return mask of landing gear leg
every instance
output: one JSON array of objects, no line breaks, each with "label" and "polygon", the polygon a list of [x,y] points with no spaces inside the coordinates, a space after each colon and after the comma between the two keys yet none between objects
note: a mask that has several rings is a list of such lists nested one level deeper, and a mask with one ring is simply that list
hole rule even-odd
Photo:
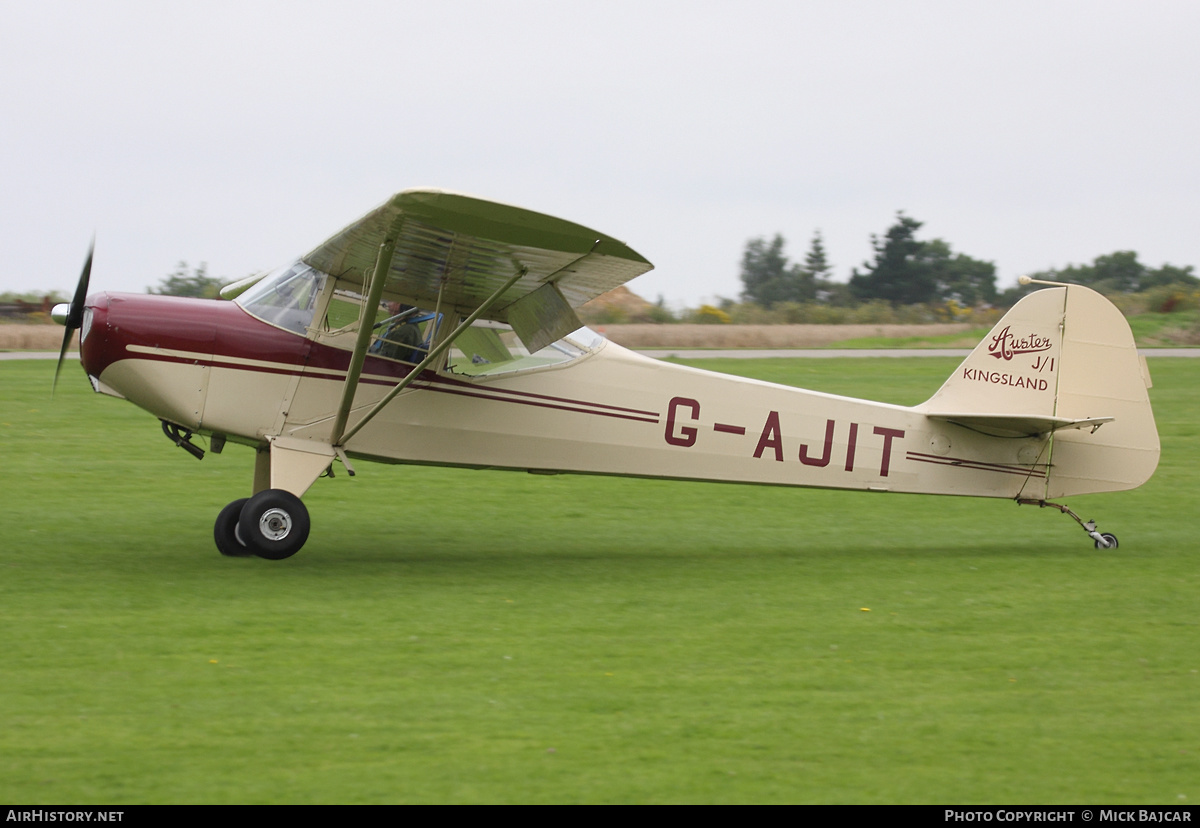
[{"label": "landing gear leg", "polygon": [[307,540],[310,528],[309,514],[300,497],[323,472],[327,471],[339,452],[330,445],[292,438],[272,437],[257,448],[254,470],[253,496],[229,504],[219,515],[214,530],[215,543],[222,554],[233,556],[256,556],[272,560],[282,560],[297,553]]},{"label": "landing gear leg", "polygon": [[1118,549],[1118,539],[1113,533],[1100,533],[1094,520],[1084,521],[1075,513],[1065,505],[1048,502],[1044,500],[1017,498],[1018,505],[1037,505],[1042,508],[1047,507],[1055,508],[1074,519],[1094,541],[1095,549]]}]

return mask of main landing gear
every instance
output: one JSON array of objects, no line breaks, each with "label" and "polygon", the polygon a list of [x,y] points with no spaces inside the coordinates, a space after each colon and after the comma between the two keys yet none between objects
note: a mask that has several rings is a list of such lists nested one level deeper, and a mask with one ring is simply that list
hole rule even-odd
[{"label": "main landing gear", "polygon": [[300,550],[309,535],[310,523],[307,509],[298,497],[283,489],[267,489],[249,498],[236,500],[226,506],[218,515],[214,528],[214,539],[221,554],[234,557],[256,556],[272,560],[280,560],[290,557]]},{"label": "main landing gear", "polygon": [[1018,505],[1037,505],[1041,507],[1050,507],[1055,508],[1066,514],[1078,523],[1093,540],[1096,549],[1118,549],[1118,540],[1115,534],[1098,532],[1096,523],[1093,519],[1085,522],[1075,513],[1065,505],[1048,502],[1044,500],[1017,498]]}]

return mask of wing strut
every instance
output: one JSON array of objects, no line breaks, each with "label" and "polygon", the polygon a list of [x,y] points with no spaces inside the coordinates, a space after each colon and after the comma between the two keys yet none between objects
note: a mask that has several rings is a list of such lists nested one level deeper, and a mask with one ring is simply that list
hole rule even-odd
[{"label": "wing strut", "polygon": [[331,436],[331,445],[340,445],[364,364],[387,275],[390,269],[402,216],[393,226],[392,231],[380,246],[372,276],[369,293],[362,306],[362,316],[356,340]]},{"label": "wing strut", "polygon": [[[467,330],[479,317],[490,309],[502,296],[511,287],[528,272],[526,268],[522,267],[467,317],[444,339],[428,352],[426,357],[377,403],[367,413],[355,426],[333,442],[335,448],[342,446],[352,437],[401,392],[413,382],[449,348],[463,332]],[[358,371],[353,374],[353,381],[356,385],[361,371],[366,349],[365,345],[361,348],[356,344],[356,363],[351,365],[352,370],[357,366]],[[349,403],[339,410],[338,420],[334,432],[335,436],[340,434],[344,429],[349,411]],[[347,382],[350,389],[351,377],[348,373]],[[374,283],[371,291],[374,296]]]}]

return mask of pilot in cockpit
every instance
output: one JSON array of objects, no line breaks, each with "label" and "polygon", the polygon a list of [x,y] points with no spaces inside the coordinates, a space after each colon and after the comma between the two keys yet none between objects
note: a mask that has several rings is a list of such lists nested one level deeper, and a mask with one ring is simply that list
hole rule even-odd
[{"label": "pilot in cockpit", "polygon": [[371,352],[383,357],[414,363],[419,363],[424,356],[423,343],[423,335],[420,328],[414,320],[419,313],[419,309],[411,305],[395,303],[389,303],[389,311],[392,315],[382,324],[384,332],[371,348]]}]

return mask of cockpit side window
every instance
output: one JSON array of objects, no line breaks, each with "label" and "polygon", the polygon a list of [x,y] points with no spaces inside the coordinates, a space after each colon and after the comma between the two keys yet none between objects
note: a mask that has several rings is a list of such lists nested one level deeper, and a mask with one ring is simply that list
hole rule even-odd
[{"label": "cockpit side window", "polygon": [[[417,365],[427,356],[437,332],[437,325],[442,315],[404,303],[386,300],[381,302],[376,310],[368,354]],[[365,298],[359,293],[338,286],[335,280],[329,289],[330,297],[325,307],[323,323],[320,327],[322,340],[336,347],[353,348],[356,341]]]},{"label": "cockpit side window", "polygon": [[522,371],[547,368],[566,364],[587,355],[602,345],[605,339],[587,328],[582,328],[534,353],[530,354],[509,326],[493,322],[478,322],[457,338],[451,350],[447,370],[457,375],[481,378]]}]

